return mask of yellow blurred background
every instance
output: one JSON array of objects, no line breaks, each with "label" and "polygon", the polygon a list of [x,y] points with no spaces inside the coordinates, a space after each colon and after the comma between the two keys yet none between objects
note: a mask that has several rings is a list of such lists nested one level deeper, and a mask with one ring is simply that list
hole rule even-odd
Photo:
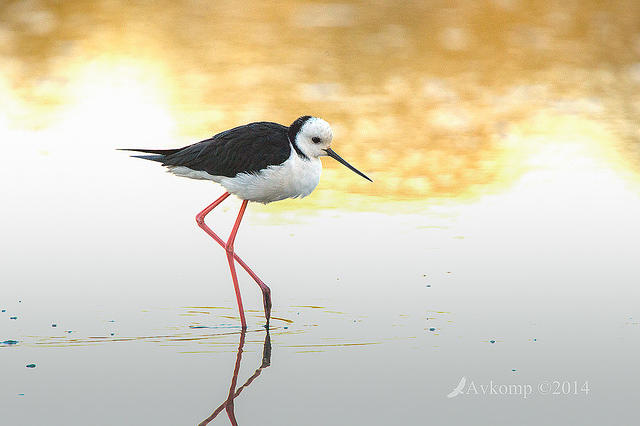
[{"label": "yellow blurred background", "polygon": [[373,185],[327,161],[320,189],[311,196],[311,205],[331,206],[339,199],[356,209],[362,200],[408,202],[473,201],[486,194],[504,193],[527,179],[542,183],[545,192],[562,185],[593,185],[605,192],[624,186],[636,193],[640,160],[640,3],[636,1],[534,1],[530,0],[306,2],[284,1],[252,2],[191,0],[169,1],[24,1],[3,1],[0,6],[0,137],[5,159],[16,162],[25,155],[48,156],[62,149],[91,152],[92,158],[116,147],[174,147],[189,144],[231,127],[253,121],[267,120],[287,124],[303,114],[322,116],[333,125],[335,151],[376,180]]}]

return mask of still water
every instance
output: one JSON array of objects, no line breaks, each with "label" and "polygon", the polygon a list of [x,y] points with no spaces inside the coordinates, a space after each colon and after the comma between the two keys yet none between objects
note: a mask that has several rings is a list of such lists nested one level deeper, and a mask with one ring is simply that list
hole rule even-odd
[{"label": "still water", "polygon": [[[1,1],[0,6],[0,200],[0,425],[218,425],[634,424],[639,391],[640,297],[638,258],[640,234],[640,3],[632,1],[333,2],[140,1]],[[334,126],[334,150],[375,180],[373,185],[328,159],[318,189],[307,199],[249,206],[235,249],[272,288],[274,321],[266,334],[260,292],[248,276],[239,274],[250,329],[241,333],[224,252],[195,225],[193,216],[223,191],[214,184],[172,177],[155,164],[131,159],[115,147],[180,147],[235,125],[263,119],[287,124],[304,113],[323,117]],[[240,201],[229,199],[207,219],[214,230],[230,230]]]}]

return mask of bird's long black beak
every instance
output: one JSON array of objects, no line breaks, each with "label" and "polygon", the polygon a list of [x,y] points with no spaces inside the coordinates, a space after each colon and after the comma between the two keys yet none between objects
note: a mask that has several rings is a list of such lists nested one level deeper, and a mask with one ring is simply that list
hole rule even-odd
[{"label": "bird's long black beak", "polygon": [[324,149],[324,150],[327,154],[327,155],[333,158],[357,174],[370,181],[370,182],[374,182],[364,174],[352,166],[341,157],[334,151],[330,148]]}]

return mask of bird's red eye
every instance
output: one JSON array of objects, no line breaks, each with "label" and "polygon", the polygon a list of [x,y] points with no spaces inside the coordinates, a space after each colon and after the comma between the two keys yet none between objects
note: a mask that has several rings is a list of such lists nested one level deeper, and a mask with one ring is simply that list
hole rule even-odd
[{"label": "bird's red eye", "polygon": [[312,140],[314,143],[318,143],[322,140],[318,137],[313,137]]}]

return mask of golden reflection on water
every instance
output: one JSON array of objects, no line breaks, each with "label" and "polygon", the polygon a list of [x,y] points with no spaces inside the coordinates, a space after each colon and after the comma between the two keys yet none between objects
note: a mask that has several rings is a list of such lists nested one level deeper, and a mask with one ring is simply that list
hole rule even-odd
[{"label": "golden reflection on water", "polygon": [[306,203],[281,203],[281,208],[339,205],[353,209],[366,200],[368,207],[385,201],[466,200],[507,190],[524,177],[543,171],[551,189],[559,181],[579,184],[590,177],[600,179],[604,169],[610,185],[636,181],[640,155],[640,133],[636,122],[640,107],[640,3],[633,1],[562,2],[501,0],[470,2],[343,2],[339,3],[253,2],[241,7],[235,1],[165,1],[134,3],[115,1],[53,2],[32,0],[3,2],[0,6],[0,138],[10,149],[19,150],[21,144],[36,144],[40,156],[55,151],[61,146],[85,147],[93,143],[108,151],[128,141],[137,146],[182,146],[241,123],[263,119],[288,123],[301,114],[321,115],[335,126],[335,149],[376,181],[372,185],[328,161],[320,187]]}]

